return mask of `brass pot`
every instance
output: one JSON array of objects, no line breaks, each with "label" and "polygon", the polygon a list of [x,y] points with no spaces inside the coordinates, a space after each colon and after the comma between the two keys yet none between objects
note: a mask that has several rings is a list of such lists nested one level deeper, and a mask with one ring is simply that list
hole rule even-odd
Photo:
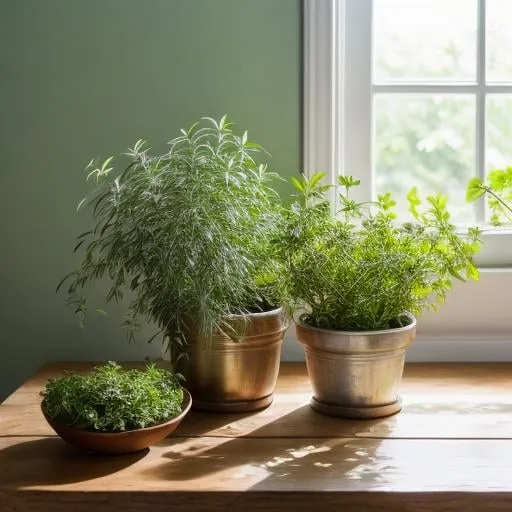
[{"label": "brass pot", "polygon": [[401,401],[397,393],[403,371],[406,349],[415,338],[416,320],[413,315],[405,314],[408,322],[405,327],[375,331],[335,331],[311,327],[302,321],[300,316],[295,318],[297,338],[305,346],[306,362],[314,393],[310,405],[319,412],[334,416],[364,419],[383,417],[398,413],[401,409]]},{"label": "brass pot", "polygon": [[226,319],[226,328],[223,333],[217,333],[211,339],[207,339],[199,333],[189,332],[187,336],[186,355],[176,363],[177,370],[186,377],[186,386],[193,396],[193,408],[197,410],[207,410],[217,412],[243,412],[261,409],[271,404],[279,370],[282,344],[287,326],[286,317],[283,309],[279,308],[271,311],[238,316],[234,315]]}]

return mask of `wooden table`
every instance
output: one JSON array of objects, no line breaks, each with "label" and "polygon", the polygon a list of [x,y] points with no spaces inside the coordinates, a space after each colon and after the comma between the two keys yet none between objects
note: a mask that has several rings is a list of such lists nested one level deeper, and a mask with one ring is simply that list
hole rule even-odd
[{"label": "wooden table", "polygon": [[365,421],[341,420],[319,415],[308,406],[311,391],[304,364],[282,364],[275,403],[262,412],[249,414],[221,414],[191,413],[172,437],[145,452],[119,457],[81,454],[54,435],[41,416],[39,393],[48,377],[61,374],[64,368],[86,369],[88,365],[73,363],[48,364],[0,405],[0,512],[36,512],[173,511],[331,511],[512,511],[512,364],[414,364],[406,367],[402,391],[404,409],[400,414],[386,419]]}]

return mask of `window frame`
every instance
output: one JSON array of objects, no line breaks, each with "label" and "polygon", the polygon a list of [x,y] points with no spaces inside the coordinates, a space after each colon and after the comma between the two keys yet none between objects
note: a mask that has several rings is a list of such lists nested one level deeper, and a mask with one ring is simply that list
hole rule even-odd
[{"label": "window frame", "polygon": [[[474,95],[476,100],[476,128],[475,132],[476,170],[478,176],[485,178],[485,137],[486,95],[491,94],[512,94],[512,83],[486,83],[486,43],[485,38],[486,0],[477,0],[478,8],[477,74],[475,82],[419,82],[409,81],[372,83],[372,5],[374,0],[304,0],[304,171],[308,176],[320,169],[327,173],[326,181],[334,186],[331,193],[334,207],[336,203],[336,183],[338,175],[349,173],[361,180],[361,186],[354,189],[352,195],[355,200],[366,201],[373,196],[372,161],[373,132],[372,107],[374,93],[461,93]],[[483,248],[475,260],[480,268],[512,268],[512,227],[497,228],[481,225]],[[478,221],[482,223],[485,210],[485,201],[476,201],[474,205]],[[357,47],[357,58],[351,58],[354,54]]]},{"label": "window frame", "polygon": [[[512,361],[512,324],[508,290],[512,290],[512,228],[483,228],[484,250],[477,261],[482,273],[479,282],[456,283],[445,304],[435,313],[427,312],[419,319],[417,339],[406,355],[409,361]],[[326,182],[335,185],[338,174],[344,174],[347,168],[347,142],[343,136],[347,122],[347,84],[345,78],[358,62],[347,58],[348,52],[345,29],[348,1],[362,5],[370,0],[303,0],[303,170],[308,176],[319,170],[326,172]],[[369,116],[363,104],[363,114],[358,110],[359,119],[347,126],[353,134],[349,147],[353,150],[362,133],[371,134],[371,124],[360,126],[362,116]],[[354,190],[360,195],[353,198],[364,200],[371,195],[371,161],[359,176],[362,186]],[[298,345],[292,344],[285,351],[285,358],[292,360],[303,360],[303,354]]]}]

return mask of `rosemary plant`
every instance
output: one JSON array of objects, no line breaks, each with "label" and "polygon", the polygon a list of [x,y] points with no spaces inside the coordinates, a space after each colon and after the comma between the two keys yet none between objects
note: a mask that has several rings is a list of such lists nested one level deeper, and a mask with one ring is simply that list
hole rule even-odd
[{"label": "rosemary plant", "polygon": [[485,183],[481,178],[475,177],[468,184],[466,192],[466,198],[469,203],[475,201],[485,194],[488,194],[488,204],[492,213],[490,223],[495,226],[512,223],[512,166],[507,168],[494,170],[489,173],[487,179],[488,183]]},{"label": "rosemary plant", "polygon": [[144,370],[132,369],[124,369],[113,361],[98,367],[88,374],[79,374],[71,373],[59,378],[49,380],[44,390],[42,406],[46,414],[59,423],[81,429],[102,432],[117,432],[148,427],[168,421],[180,413],[183,399],[183,391],[176,376],[150,363]]},{"label": "rosemary plant", "polygon": [[325,195],[330,187],[322,184],[323,173],[318,173],[310,179],[293,180],[298,192],[297,200],[288,211],[286,234],[281,241],[281,249],[287,270],[288,292],[297,305],[304,307],[307,312],[301,318],[311,326],[334,330],[375,330],[391,328],[402,324],[404,311],[417,315],[427,308],[433,308],[444,299],[454,279],[478,279],[478,272],[471,259],[479,247],[478,230],[472,227],[464,238],[458,235],[447,211],[447,197],[442,195],[427,197],[427,207],[422,209],[416,188],[407,195],[413,222],[398,223],[393,209],[395,202],[389,193],[380,195],[376,202],[361,204],[350,198],[350,189],[360,183],[350,177],[339,177],[339,211],[334,217]]},{"label": "rosemary plant", "polygon": [[232,129],[232,124],[224,117],[218,122],[210,118],[203,118],[170,142],[168,152],[155,156],[142,140],[128,152],[129,164],[119,169],[122,157],[110,158],[100,165],[90,162],[88,179],[94,178],[99,185],[92,197],[82,200],[78,208],[88,205],[92,210],[94,225],[91,230],[79,236],[75,250],[84,250],[83,259],[78,269],[64,278],[59,287],[67,282],[68,300],[81,318],[88,312],[83,290],[89,282],[109,278],[111,285],[106,296],[107,301],[121,301],[128,290],[131,297],[124,325],[131,340],[143,317],[157,323],[165,341],[175,347],[183,343],[186,330],[192,326],[207,336],[225,327],[225,317],[270,309],[280,304],[279,263],[271,250],[271,242],[280,226],[281,205],[272,184],[276,177],[263,162],[266,155],[262,147],[249,141],[246,132],[238,136]]}]

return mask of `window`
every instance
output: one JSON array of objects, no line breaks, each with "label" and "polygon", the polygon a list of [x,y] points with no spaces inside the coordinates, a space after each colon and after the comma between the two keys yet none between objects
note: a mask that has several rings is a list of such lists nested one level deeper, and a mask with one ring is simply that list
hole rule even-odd
[{"label": "window", "polygon": [[355,199],[368,200],[381,190],[389,189],[398,196],[411,186],[418,183],[421,195],[438,190],[449,193],[454,218],[460,225],[479,223],[484,227],[484,248],[477,262],[483,269],[479,283],[456,284],[439,313],[425,313],[418,323],[418,338],[407,354],[412,360],[511,361],[512,326],[509,291],[512,287],[512,229],[486,227],[486,211],[482,202],[475,206],[464,202],[466,183],[472,175],[484,176],[489,169],[512,164],[512,31],[507,27],[512,16],[512,0],[304,0],[304,167],[306,172],[326,171],[331,183],[335,185],[338,173],[351,174],[362,180]]},{"label": "window", "polygon": [[[398,202],[398,214],[407,215],[405,195],[410,186],[417,185],[422,195],[438,192],[449,193],[453,221],[463,226],[477,223],[486,227],[486,210],[483,200],[469,205],[465,200],[465,189],[470,177],[478,175],[484,177],[487,170],[512,165],[512,34],[507,24],[512,17],[512,0],[305,0],[305,122],[306,170],[328,170],[332,184],[339,173],[352,174],[362,180],[357,199],[368,200],[382,191],[392,191]],[[512,264],[512,229],[486,228],[484,234],[485,248],[478,260],[480,265],[494,266]]]}]

